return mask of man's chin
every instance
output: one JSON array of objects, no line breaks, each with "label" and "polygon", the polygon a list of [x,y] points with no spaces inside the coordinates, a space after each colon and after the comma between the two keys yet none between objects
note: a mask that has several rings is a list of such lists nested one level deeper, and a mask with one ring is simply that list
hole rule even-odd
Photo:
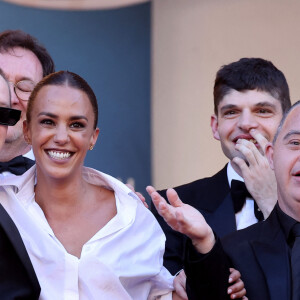
[{"label": "man's chin", "polygon": [[5,144],[11,144],[18,140],[23,136],[20,135],[15,135],[11,136],[7,136],[5,140]]},{"label": "man's chin", "polygon": [[249,167],[249,164],[247,160],[244,155],[239,152],[234,154],[236,155],[232,157],[232,159],[236,157],[237,157],[245,161],[245,162]]}]

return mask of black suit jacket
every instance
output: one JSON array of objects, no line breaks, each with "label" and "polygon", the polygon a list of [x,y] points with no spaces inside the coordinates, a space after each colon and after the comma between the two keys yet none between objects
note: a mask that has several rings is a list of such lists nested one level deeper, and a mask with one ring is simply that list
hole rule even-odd
[{"label": "black suit jacket", "polygon": [[[227,164],[223,169],[213,176],[208,178],[204,178],[175,188],[181,200],[199,210],[205,218],[207,222],[220,237],[230,233],[236,230],[236,226],[235,215],[230,192],[227,175]],[[173,274],[174,274],[183,268],[184,260],[184,251],[187,237],[171,229],[157,212],[153,204],[150,208],[156,217],[166,236],[166,247],[164,257],[164,266]],[[159,192],[166,200],[166,190],[160,191]]]},{"label": "black suit jacket", "polygon": [[[231,266],[237,269],[241,272],[247,293],[248,299],[263,300],[288,300],[291,296],[291,289],[290,266],[287,242],[281,227],[279,221],[276,209],[275,208],[266,221],[258,223],[247,228],[233,233],[221,240],[225,253],[221,250],[221,244],[217,243],[211,252],[204,256],[199,255],[197,259],[189,242],[188,245],[185,269],[187,276],[187,286],[189,300],[200,299],[208,300],[227,299],[226,291],[228,287],[227,281],[228,275],[227,268]],[[218,292],[218,297],[211,292],[213,291]]]},{"label": "black suit jacket", "polygon": [[0,205],[0,300],[34,300],[39,298],[40,292],[40,286],[29,257],[17,228],[14,223],[1,204]]}]

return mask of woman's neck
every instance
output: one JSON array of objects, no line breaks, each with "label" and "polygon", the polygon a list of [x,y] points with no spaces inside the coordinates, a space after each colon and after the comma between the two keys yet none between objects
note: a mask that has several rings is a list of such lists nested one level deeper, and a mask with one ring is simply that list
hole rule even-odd
[{"label": "woman's neck", "polygon": [[88,188],[86,187],[89,185],[82,177],[81,173],[76,176],[72,176],[71,178],[50,178],[37,171],[37,183],[35,189],[35,198],[36,202],[40,205],[46,216],[50,213],[58,213],[61,215],[68,214],[80,208],[82,204],[84,199],[87,195]]}]

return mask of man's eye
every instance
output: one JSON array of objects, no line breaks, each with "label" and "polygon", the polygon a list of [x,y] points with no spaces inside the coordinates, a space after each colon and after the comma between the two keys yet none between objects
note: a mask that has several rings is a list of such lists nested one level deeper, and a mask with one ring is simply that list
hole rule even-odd
[{"label": "man's eye", "polygon": [[298,140],[292,140],[294,141],[290,141],[290,144],[295,146],[299,146],[300,145],[300,141]]},{"label": "man's eye", "polygon": [[84,128],[85,127],[83,123],[79,122],[75,122],[71,124],[70,127],[73,128]]},{"label": "man's eye", "polygon": [[236,114],[236,111],[232,110],[228,111],[227,111],[223,114],[226,115],[232,115]]},{"label": "man's eye", "polygon": [[266,109],[260,109],[259,108],[258,113],[263,114],[272,113],[270,110]]}]

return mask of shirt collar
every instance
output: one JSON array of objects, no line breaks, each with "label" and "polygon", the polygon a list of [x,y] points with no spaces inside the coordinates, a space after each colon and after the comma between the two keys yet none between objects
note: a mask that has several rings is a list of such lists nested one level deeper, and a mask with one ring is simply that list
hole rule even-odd
[{"label": "shirt collar", "polygon": [[244,182],[244,180],[233,168],[231,164],[231,162],[229,162],[227,166],[227,176],[229,185],[231,188],[231,182],[232,180],[236,180]]},{"label": "shirt collar", "polygon": [[35,157],[32,149],[31,148],[28,152],[23,155],[23,156],[28,158],[32,160],[35,160]]},{"label": "shirt collar", "polygon": [[286,239],[288,243],[289,244],[293,243],[293,237],[291,237],[291,230],[293,226],[297,223],[297,221],[288,215],[283,212],[279,206],[278,202],[275,207],[279,221],[280,224],[284,233]]},{"label": "shirt collar", "polygon": [[[143,205],[137,195],[130,190],[125,184],[111,176],[91,168],[83,167],[83,178],[90,183],[95,185],[102,186],[115,192],[117,211],[117,215],[108,223],[114,223],[107,226],[105,226],[98,237],[102,237],[119,230],[130,224],[135,220],[137,205]],[[10,177],[2,181],[0,185],[4,187],[11,196],[17,197],[18,201],[22,203],[25,208],[34,200],[34,188],[36,181],[36,167],[35,165],[22,175],[20,176]]]}]

